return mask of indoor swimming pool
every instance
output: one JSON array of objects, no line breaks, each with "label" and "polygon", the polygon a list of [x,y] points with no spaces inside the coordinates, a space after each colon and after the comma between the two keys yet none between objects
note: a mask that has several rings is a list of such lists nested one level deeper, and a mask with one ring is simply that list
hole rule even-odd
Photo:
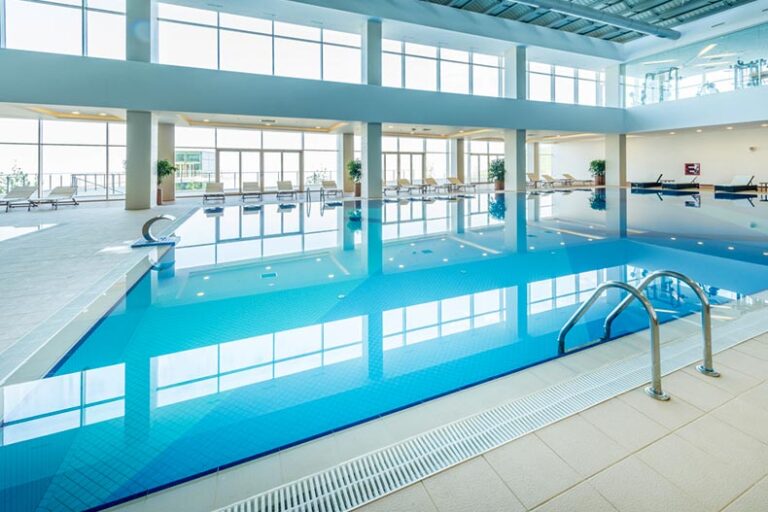
[{"label": "indoor swimming pool", "polygon": [[[11,511],[99,509],[293,446],[558,357],[557,335],[564,323],[601,283],[615,279],[635,285],[651,271],[662,269],[680,271],[702,284],[721,321],[738,321],[739,309],[763,306],[749,295],[768,289],[768,198],[740,196],[717,200],[710,193],[671,195],[584,190],[519,194],[475,194],[468,198],[296,204],[231,205],[196,209],[176,230],[181,242],[138,282],[43,379],[3,387],[0,444],[0,508]],[[672,279],[661,279],[646,292],[664,322],[700,311],[693,292]],[[607,293],[568,336],[566,350],[580,351],[601,338],[603,317],[617,304],[619,295]],[[636,303],[615,321],[614,337],[647,329],[647,316]]]}]

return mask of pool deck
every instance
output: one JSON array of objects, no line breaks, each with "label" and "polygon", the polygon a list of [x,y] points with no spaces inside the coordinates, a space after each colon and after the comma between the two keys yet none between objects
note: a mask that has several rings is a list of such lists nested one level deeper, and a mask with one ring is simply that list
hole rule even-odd
[{"label": "pool deck", "polygon": [[631,391],[476,457],[358,509],[365,512],[384,512],[533,511],[537,512],[608,511],[706,511],[755,512],[766,509],[768,499],[768,335],[762,335],[718,354],[715,360],[722,377],[714,379],[700,375],[692,365],[665,377],[664,383],[673,398],[667,403],[650,400],[640,388]]}]

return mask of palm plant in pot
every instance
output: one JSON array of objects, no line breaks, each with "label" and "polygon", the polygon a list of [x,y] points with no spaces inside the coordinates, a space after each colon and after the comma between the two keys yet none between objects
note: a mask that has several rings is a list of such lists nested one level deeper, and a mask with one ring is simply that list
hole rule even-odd
[{"label": "palm plant in pot", "polygon": [[488,169],[488,177],[489,181],[493,181],[495,190],[504,190],[505,168],[505,164],[504,159],[496,159],[491,162]]},{"label": "palm plant in pot", "polygon": [[354,182],[355,186],[355,197],[360,197],[361,193],[362,164],[360,159],[355,159],[347,162],[347,169],[350,179]]},{"label": "palm plant in pot", "polygon": [[164,179],[169,176],[172,176],[177,169],[173,164],[166,160],[159,160],[157,163],[157,204],[162,206],[163,202],[162,190],[160,187]]},{"label": "palm plant in pot", "polygon": [[600,186],[605,185],[605,176],[606,164],[605,160],[594,160],[590,162],[589,171],[594,178],[596,186]]}]

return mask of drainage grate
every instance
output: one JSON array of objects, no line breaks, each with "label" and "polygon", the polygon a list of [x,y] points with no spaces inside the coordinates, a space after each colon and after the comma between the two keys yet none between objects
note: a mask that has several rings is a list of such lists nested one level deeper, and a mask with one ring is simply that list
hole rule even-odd
[{"label": "drainage grate", "polygon": [[[441,427],[349,461],[218,510],[217,512],[343,512],[360,506],[543,427],[584,410],[612,397],[647,383],[650,371],[648,354],[641,354],[542,390],[503,405]],[[695,335],[662,347],[663,372],[667,373],[680,369],[698,360],[701,352],[700,337]],[[733,330],[720,332],[714,348],[721,351],[763,331],[758,329],[748,334],[741,329],[745,337],[735,338]]]}]

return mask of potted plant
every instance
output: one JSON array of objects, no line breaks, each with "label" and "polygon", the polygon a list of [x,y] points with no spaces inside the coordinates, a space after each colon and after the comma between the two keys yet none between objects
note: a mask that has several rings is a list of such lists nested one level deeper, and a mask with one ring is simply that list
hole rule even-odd
[{"label": "potted plant", "polygon": [[493,181],[494,183],[495,190],[504,190],[505,168],[505,163],[503,159],[496,159],[491,162],[488,169],[488,177],[489,181]]},{"label": "potted plant", "polygon": [[594,178],[596,186],[601,186],[605,185],[605,176],[606,164],[605,160],[594,160],[590,162],[589,171]]},{"label": "potted plant", "polygon": [[355,197],[361,197],[361,189],[362,167],[362,163],[360,159],[355,159],[347,162],[347,168],[348,174],[350,178],[355,184]]},{"label": "potted plant", "polygon": [[162,199],[163,200],[161,185],[163,180],[168,176],[172,176],[177,169],[176,167],[166,160],[159,160],[157,163],[157,205],[163,205]]}]

